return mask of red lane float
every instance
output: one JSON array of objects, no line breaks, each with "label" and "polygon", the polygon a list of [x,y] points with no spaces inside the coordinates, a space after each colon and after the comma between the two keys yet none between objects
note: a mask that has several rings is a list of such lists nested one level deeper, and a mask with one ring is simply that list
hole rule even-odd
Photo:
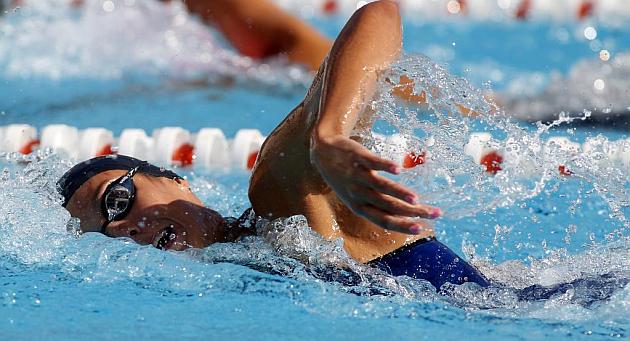
[{"label": "red lane float", "polygon": [[515,17],[519,20],[523,20],[527,19],[528,16],[532,6],[532,4],[531,0],[522,0],[517,9],[515,13]]},{"label": "red lane float", "polygon": [[232,142],[232,157],[233,164],[238,168],[251,170],[253,167],[256,160],[260,148],[264,140],[264,138],[258,130],[252,129],[240,129]]},{"label": "red lane float", "polygon": [[591,16],[593,13],[595,4],[593,0],[586,0],[582,1],[578,9],[577,15],[578,19],[584,19]]},{"label": "red lane float", "polygon": [[460,13],[465,14],[467,13],[468,9],[466,0],[457,0],[457,2],[459,5]]},{"label": "red lane float", "polygon": [[472,157],[476,163],[485,166],[485,171],[491,174],[495,174],[502,169],[501,165],[503,161],[503,156],[492,143],[492,138],[490,134],[486,133],[472,133],[468,142],[464,148],[464,153]]},{"label": "red lane float", "polygon": [[171,163],[184,167],[189,166],[193,164],[194,154],[194,146],[189,143],[184,143],[175,149],[172,154],[171,159]]},{"label": "red lane float", "polygon": [[194,156],[194,146],[192,143],[192,135],[186,130],[180,127],[166,127],[154,130],[152,135],[154,142],[153,148],[154,150],[153,156],[155,161],[161,164],[166,164],[184,167],[190,166],[193,164]]},{"label": "red lane float", "polygon": [[481,157],[480,162],[481,165],[485,166],[486,172],[493,174],[495,174],[499,171],[502,170],[501,165],[503,161],[503,156],[496,151],[492,151]]},{"label": "red lane float", "polygon": [[551,155],[561,155],[565,156],[560,160],[556,160],[558,172],[562,175],[567,176],[574,175],[567,165],[571,158],[575,157],[579,153],[581,148],[580,144],[571,141],[565,137],[550,137],[545,146],[545,151],[549,153],[554,153]]},{"label": "red lane float", "polygon": [[323,4],[322,9],[324,13],[328,15],[332,15],[336,14],[339,8],[339,7],[336,0],[326,0]]},{"label": "red lane float", "polygon": [[417,166],[424,164],[426,160],[426,152],[422,151],[423,152],[410,152],[406,154],[405,155],[402,162],[402,166],[407,169],[416,167]]}]

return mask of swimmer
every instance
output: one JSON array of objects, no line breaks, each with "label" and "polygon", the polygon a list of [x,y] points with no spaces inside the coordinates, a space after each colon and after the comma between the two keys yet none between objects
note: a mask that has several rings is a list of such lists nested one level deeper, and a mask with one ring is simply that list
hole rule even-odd
[{"label": "swimmer", "polygon": [[[307,23],[284,11],[270,1],[266,0],[182,0],[190,12],[197,15],[207,24],[216,27],[231,44],[243,55],[257,59],[262,59],[281,55],[285,56],[291,62],[301,64],[313,71],[317,70],[330,49],[332,42]],[[163,2],[170,2],[173,0],[159,0]]]},{"label": "swimmer", "polygon": [[[263,59],[278,56],[285,56],[288,61],[304,66],[313,72],[317,70],[331,47],[332,41],[324,36],[306,22],[284,11],[269,0],[182,0],[190,13],[197,15],[207,24],[218,29],[232,46],[241,54],[256,59]],[[25,5],[28,0],[11,0],[9,7],[14,8]],[[76,8],[83,6],[86,0],[68,0],[69,5]],[[157,0],[166,3],[170,3],[174,0]],[[2,10],[3,0],[0,0],[0,10]]]},{"label": "swimmer", "polygon": [[[329,240],[343,238],[345,251],[357,261],[377,267],[395,276],[404,275],[429,281],[438,289],[448,282],[455,284],[474,282],[481,286],[489,285],[483,275],[435,238],[430,220],[440,217],[441,209],[419,203],[417,194],[394,181],[380,175],[381,171],[398,174],[401,168],[395,162],[378,157],[352,138],[351,133],[356,125],[369,121],[370,111],[358,103],[368,103],[375,92],[378,71],[385,68],[398,58],[402,46],[402,33],[398,5],[393,1],[383,0],[365,5],[350,18],[334,43],[304,99],[269,136],[263,145],[250,179],[249,197],[254,213],[269,220],[303,214],[314,231]],[[246,211],[239,219],[225,218],[203,204],[190,190],[188,182],[175,174],[130,157],[97,157],[76,165],[59,180],[58,187],[65,200],[64,205],[72,216],[80,219],[82,232],[99,232],[112,237],[128,237],[141,244],[151,244],[164,250],[183,250],[187,248],[202,248],[214,243],[230,242],[255,232],[247,222],[251,210]]]}]

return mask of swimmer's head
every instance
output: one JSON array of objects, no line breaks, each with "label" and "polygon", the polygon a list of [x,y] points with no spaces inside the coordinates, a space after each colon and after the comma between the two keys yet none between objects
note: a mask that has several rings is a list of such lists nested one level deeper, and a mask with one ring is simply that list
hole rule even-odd
[{"label": "swimmer's head", "polygon": [[119,155],[94,158],[75,165],[58,181],[58,188],[64,199],[64,205],[71,215],[80,219],[82,232],[100,232],[113,237],[129,237],[141,244],[150,244],[163,249],[182,250],[191,247],[200,248],[216,242],[228,241],[234,238],[228,231],[227,223],[218,213],[205,207],[197,196],[192,193],[187,181],[173,172],[159,168],[148,163],[131,157]]}]

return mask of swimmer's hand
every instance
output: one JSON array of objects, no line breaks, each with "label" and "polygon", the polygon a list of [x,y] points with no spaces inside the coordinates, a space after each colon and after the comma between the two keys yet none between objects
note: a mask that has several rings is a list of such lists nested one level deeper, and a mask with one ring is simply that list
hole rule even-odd
[{"label": "swimmer's hand", "polygon": [[334,190],[339,198],[356,214],[385,229],[410,234],[418,234],[423,228],[416,218],[438,218],[442,212],[437,208],[417,203],[418,198],[415,193],[398,183],[378,174],[377,171],[385,171],[394,174],[399,174],[401,170],[399,165],[392,161],[380,158],[359,143],[345,136],[337,134],[325,137],[314,135],[311,142],[311,160],[329,186]]}]

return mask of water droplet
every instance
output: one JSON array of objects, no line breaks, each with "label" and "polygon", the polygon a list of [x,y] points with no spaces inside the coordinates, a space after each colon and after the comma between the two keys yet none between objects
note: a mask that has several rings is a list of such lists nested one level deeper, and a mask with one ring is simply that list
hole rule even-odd
[{"label": "water droplet", "polygon": [[590,26],[589,26],[585,28],[583,33],[585,38],[589,40],[593,40],[597,38],[597,31],[594,27]]}]

